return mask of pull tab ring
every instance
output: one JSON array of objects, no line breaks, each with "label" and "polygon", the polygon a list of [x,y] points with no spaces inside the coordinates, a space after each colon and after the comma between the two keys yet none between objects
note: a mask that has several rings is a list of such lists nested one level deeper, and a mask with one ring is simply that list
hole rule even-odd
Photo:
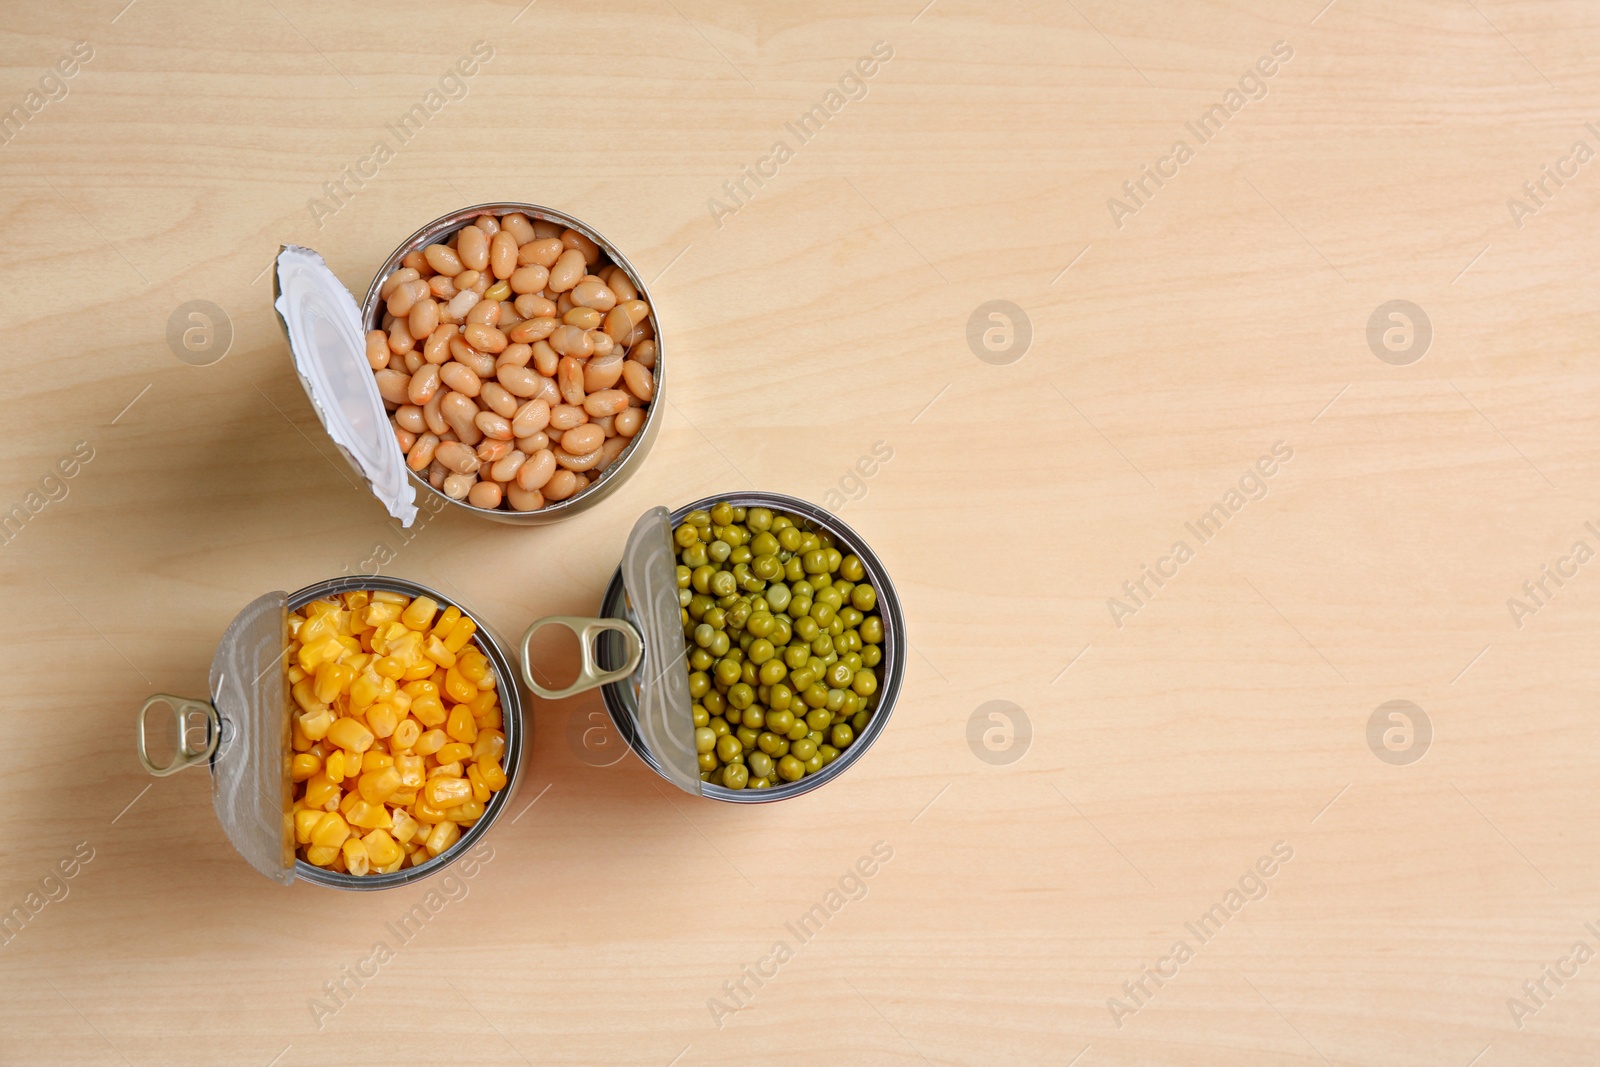
[{"label": "pull tab ring", "polygon": [[[220,739],[220,719],[213,705],[204,701],[165,694],[155,694],[146,699],[139,711],[137,745],[140,761],[146,771],[155,777],[164,777],[209,759],[216,749]],[[170,762],[163,766],[155,763],[148,752],[146,719],[149,709],[158,704],[166,704],[173,710],[178,736],[178,746]],[[188,728],[190,716],[195,714],[203,715],[206,723],[206,734],[204,744],[198,749],[190,747],[188,741]]]},{"label": "pull tab ring", "polygon": [[[635,671],[643,655],[643,642],[638,630],[628,622],[618,619],[600,619],[570,616],[549,616],[535,621],[524,634],[521,644],[521,662],[523,681],[536,695],[549,700],[558,700],[627,678]],[[551,624],[563,626],[575,634],[580,642],[581,662],[578,676],[573,683],[559,690],[548,689],[537,682],[532,669],[530,650],[532,638],[539,629]],[[607,631],[621,633],[627,650],[623,667],[610,671],[602,671],[594,657],[593,643],[596,636]]]}]

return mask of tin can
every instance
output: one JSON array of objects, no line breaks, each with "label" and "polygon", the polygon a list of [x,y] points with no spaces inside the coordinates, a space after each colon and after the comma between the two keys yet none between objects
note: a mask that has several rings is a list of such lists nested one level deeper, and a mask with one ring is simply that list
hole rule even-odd
[{"label": "tin can", "polygon": [[[518,785],[525,749],[521,698],[515,671],[499,640],[481,623],[471,640],[492,665],[499,694],[506,745],[503,763],[507,783],[487,802],[484,813],[446,852],[424,863],[385,874],[351,875],[315,866],[296,857],[292,820],[290,705],[283,657],[289,646],[287,615],[315,600],[361,589],[431,597],[442,609],[453,605],[477,622],[478,617],[432,589],[402,579],[369,575],[325,580],[296,591],[267,593],[249,604],[235,617],[220,641],[211,667],[208,701],[159,693],[148,697],[139,711],[137,751],[144,769],[159,778],[204,762],[211,769],[214,810],[232,844],[253,868],[282,885],[299,880],[340,889],[372,891],[408,885],[443,870],[481,840],[511,802]],[[165,763],[157,763],[149,754],[146,719],[150,709],[165,704],[172,710],[178,735],[177,752]],[[202,738],[191,745],[190,736],[198,730]]]},{"label": "tin can", "polygon": [[[607,714],[632,751],[661,777],[688,793],[730,803],[766,803],[798,797],[833,781],[863,757],[887,725],[903,684],[907,651],[906,626],[901,602],[882,562],[859,534],[833,514],[797,497],[751,490],[708,497],[671,511],[659,506],[640,517],[601,603],[599,617],[549,616],[535,621],[525,633],[519,648],[523,682],[538,696],[552,701],[600,687]],[[790,516],[801,529],[831,534],[839,551],[860,557],[867,581],[874,587],[883,627],[881,679],[872,717],[851,746],[816,773],[768,788],[736,790],[700,780],[693,739],[694,729],[686,663],[688,648],[682,630],[672,530],[691,512],[725,501],[735,506],[765,507]],[[579,676],[570,686],[551,690],[536,679],[530,649],[534,633],[548,625],[561,625],[578,635],[581,652]]]},{"label": "tin can", "polygon": [[[493,521],[517,525],[543,525],[588,510],[611,494],[642,465],[660,430],[666,371],[665,352],[657,309],[639,272],[610,241],[587,224],[559,210],[529,203],[498,202],[468,206],[431,221],[403,241],[377,269],[361,306],[314,251],[292,245],[281,248],[274,274],[274,308],[287,335],[299,378],[321,422],[343,454],[397,520],[409,527],[416,517],[416,493],[436,497],[448,505]],[[435,489],[423,474],[410,470],[401,451],[365,355],[365,332],[380,328],[385,308],[379,288],[408,254],[444,240],[481,215],[501,216],[513,212],[571,229],[590,239],[624,272],[647,305],[656,348],[653,395],[635,438],[593,483],[573,496],[529,512],[480,508]]]}]

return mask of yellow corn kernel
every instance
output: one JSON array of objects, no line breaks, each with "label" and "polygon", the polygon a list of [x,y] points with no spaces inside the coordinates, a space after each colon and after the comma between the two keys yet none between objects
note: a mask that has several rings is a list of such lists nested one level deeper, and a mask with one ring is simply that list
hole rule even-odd
[{"label": "yellow corn kernel", "polygon": [[294,812],[295,839],[298,844],[306,845],[311,843],[313,830],[323,817],[325,813],[319,810],[307,808]]},{"label": "yellow corn kernel", "polygon": [[351,718],[341,718],[333,723],[327,730],[328,740],[342,748],[357,753],[365,752],[374,743],[374,735],[367,727]]},{"label": "yellow corn kernel", "polygon": [[496,760],[481,759],[474,766],[486,786],[493,792],[497,792],[505,787],[507,781],[507,777],[500,763]]},{"label": "yellow corn kernel", "polygon": [[485,713],[498,705],[499,699],[497,692],[493,689],[484,689],[480,687],[480,693],[469,702],[472,712],[475,717]]},{"label": "yellow corn kernel", "polygon": [[443,746],[434,757],[436,764],[442,764],[454,762],[462,762],[471,759],[471,745],[457,741],[452,741]]},{"label": "yellow corn kernel", "polygon": [[322,769],[323,761],[317,757],[304,752],[293,757],[291,768],[291,777],[294,782],[304,782]]},{"label": "yellow corn kernel", "polygon": [[447,819],[452,823],[462,826],[470,826],[483,816],[486,804],[474,799],[447,810]]},{"label": "yellow corn kernel", "polygon": [[389,624],[398,620],[403,609],[398,605],[374,602],[368,606],[363,615],[363,621],[367,629],[376,629],[381,630]]},{"label": "yellow corn kernel", "polygon": [[339,634],[338,612],[329,611],[312,616],[298,629],[297,638],[304,645],[314,644]]},{"label": "yellow corn kernel", "polygon": [[341,792],[338,784],[333,782],[326,776],[326,764],[323,770],[307,781],[304,799],[307,807],[325,811],[329,801],[336,803]]},{"label": "yellow corn kernel", "polygon": [[410,789],[422,788],[425,781],[424,757],[412,755],[395,756],[394,768],[400,776],[401,788]]},{"label": "yellow corn kernel", "polygon": [[416,631],[404,630],[403,634],[388,641],[387,654],[399,658],[409,666],[413,666],[423,658],[424,636]]},{"label": "yellow corn kernel", "polygon": [[398,752],[410,750],[414,747],[422,733],[422,725],[414,718],[408,717],[397,725],[390,738],[391,751]]},{"label": "yellow corn kernel", "polygon": [[431,661],[441,667],[449,668],[457,664],[457,656],[446,647],[441,639],[436,635],[429,635],[424,644],[423,649],[424,655]]},{"label": "yellow corn kernel", "polygon": [[363,876],[367,874],[370,868],[370,859],[367,848],[360,838],[350,837],[342,844],[342,851],[348,873],[355,876]]},{"label": "yellow corn kernel", "polygon": [[463,651],[459,657],[458,669],[463,676],[476,685],[480,685],[483,679],[491,673],[489,662],[476,648],[470,648]]},{"label": "yellow corn kernel", "polygon": [[427,771],[426,776],[429,780],[440,778],[460,778],[463,774],[463,764],[458,761],[449,763],[436,765]]},{"label": "yellow corn kernel", "polygon": [[410,854],[409,861],[413,867],[419,866],[427,862],[432,858],[425,847],[421,847]]},{"label": "yellow corn kernel", "polygon": [[406,680],[412,680],[427,679],[439,669],[437,664],[423,656],[414,666],[408,667],[402,676]]},{"label": "yellow corn kernel", "polygon": [[425,631],[432,625],[437,607],[437,603],[429,596],[420,596],[411,602],[401,614],[400,619],[406,626],[415,631]]},{"label": "yellow corn kernel", "polygon": [[338,637],[330,636],[314,643],[301,645],[296,657],[296,663],[306,672],[312,672],[324,662],[338,660],[347,650]]},{"label": "yellow corn kernel", "polygon": [[325,662],[317,668],[314,692],[317,700],[330,705],[356,678],[356,671],[348,665],[335,662]]},{"label": "yellow corn kernel", "polygon": [[382,769],[394,766],[394,758],[390,753],[374,748],[362,755],[362,769],[363,773]]},{"label": "yellow corn kernel", "polygon": [[389,874],[394,873],[403,867],[407,858],[406,854],[402,851],[400,855],[390,864],[381,866],[375,865],[372,868],[372,873],[383,874]]},{"label": "yellow corn kernel", "polygon": [[379,675],[387,679],[394,680],[401,679],[406,669],[406,664],[400,659],[393,656],[385,655],[375,661],[373,669]]},{"label": "yellow corn kernel", "polygon": [[403,788],[390,796],[389,805],[401,807],[408,807],[415,803],[420,793],[420,786],[416,788]]},{"label": "yellow corn kernel", "polygon": [[425,795],[419,795],[416,800],[410,805],[409,809],[412,815],[419,823],[433,825],[445,820],[445,812],[428,804]]},{"label": "yellow corn kernel", "polygon": [[325,847],[339,847],[350,835],[350,829],[344,817],[335,811],[323,815],[311,832],[312,844]]},{"label": "yellow corn kernel", "polygon": [[292,685],[302,680],[307,677],[307,673],[299,668],[297,664],[291,662],[288,667],[287,672],[288,681]]},{"label": "yellow corn kernel", "polygon": [[325,737],[334,722],[333,713],[325,706],[308,711],[296,716],[296,724],[307,739],[313,742],[319,741]]},{"label": "yellow corn kernel", "polygon": [[320,598],[309,602],[300,609],[308,620],[318,615],[342,609],[341,601],[333,598]]},{"label": "yellow corn kernel", "polygon": [[298,753],[307,752],[313,746],[313,742],[305,733],[299,721],[299,716],[297,715],[291,718],[291,748]]},{"label": "yellow corn kernel", "polygon": [[369,757],[377,754],[373,752],[361,753],[343,750],[344,754],[345,772],[347,779],[353,779],[360,775],[364,770],[369,769],[366,762]]},{"label": "yellow corn kernel", "polygon": [[324,761],[323,774],[328,780],[336,784],[343,782],[347,776],[345,769],[345,754],[343,750],[336,750]]},{"label": "yellow corn kernel", "polygon": [[489,729],[500,729],[503,725],[503,713],[499,705],[491,708],[485,713],[474,716],[474,721],[480,730]]},{"label": "yellow corn kernel", "polygon": [[410,680],[400,687],[400,691],[414,699],[425,695],[440,696],[441,692],[439,683],[431,679]]},{"label": "yellow corn kernel", "polygon": [[337,811],[348,820],[349,814],[361,800],[359,793],[352,789],[343,793],[337,806]]},{"label": "yellow corn kernel", "polygon": [[372,829],[362,840],[366,848],[370,862],[377,868],[385,867],[404,857],[404,851],[385,828]]},{"label": "yellow corn kernel", "polygon": [[306,619],[297,612],[289,614],[287,627],[290,640],[295,640]]},{"label": "yellow corn kernel", "polygon": [[336,857],[341,855],[340,849],[336,847],[327,847],[311,845],[306,850],[305,857],[308,862],[321,867],[327,867],[331,865]]},{"label": "yellow corn kernel", "polygon": [[402,785],[400,774],[392,765],[384,768],[366,771],[360,779],[358,785],[361,797],[369,803],[380,805],[387,801]]},{"label": "yellow corn kernel", "polygon": [[445,687],[445,692],[454,701],[458,703],[468,703],[479,695],[479,689],[461,673],[458,668],[451,668],[446,672]]},{"label": "yellow corn kernel", "polygon": [[497,729],[481,730],[478,738],[473,745],[472,755],[475,760],[482,761],[486,756],[495,761],[502,760],[506,746],[504,733]]},{"label": "yellow corn kernel", "polygon": [[374,804],[358,797],[352,804],[346,815],[347,820],[351,826],[367,830],[378,828],[388,829],[392,827],[393,821],[387,809],[381,804]]},{"label": "yellow corn kernel", "polygon": [[424,792],[424,798],[431,807],[442,810],[464,803],[472,798],[471,784],[466,779],[458,777],[441,777],[430,779]]},{"label": "yellow corn kernel", "polygon": [[431,728],[440,726],[446,722],[447,713],[443,704],[438,696],[431,694],[424,694],[413,699],[410,714],[425,726]]},{"label": "yellow corn kernel", "polygon": [[452,628],[462,616],[459,609],[453,605],[446,608],[433,627],[431,633],[442,639],[448,635]]},{"label": "yellow corn kernel", "polygon": [[353,612],[364,610],[371,601],[371,596],[370,592],[363,590],[349,592],[344,594],[344,604],[347,609]]},{"label": "yellow corn kernel", "polygon": [[427,850],[435,856],[442,854],[458,841],[460,837],[459,827],[454,822],[440,821],[430,833],[426,843]]},{"label": "yellow corn kernel", "polygon": [[459,653],[477,631],[477,624],[470,618],[463,615],[444,638],[445,645],[452,652]]},{"label": "yellow corn kernel", "polygon": [[388,738],[393,734],[400,721],[400,714],[390,703],[380,702],[371,706],[366,713],[367,727],[379,738]]},{"label": "yellow corn kernel", "polygon": [[443,730],[431,729],[421,735],[413,748],[415,755],[426,756],[435,754],[448,742],[448,738]]},{"label": "yellow corn kernel", "polygon": [[379,603],[396,604],[402,608],[410,602],[410,598],[406,594],[381,590],[373,590],[371,594],[371,601],[375,604]]},{"label": "yellow corn kernel", "polygon": [[313,711],[320,707],[326,706],[326,702],[319,701],[316,697],[314,678],[307,677],[291,686],[291,695],[302,711]]},{"label": "yellow corn kernel", "polygon": [[457,741],[470,745],[475,742],[478,735],[478,728],[472,716],[470,705],[458,704],[451,711],[445,728],[448,735]]},{"label": "yellow corn kernel", "polygon": [[403,846],[411,842],[414,836],[421,826],[405,808],[397,808],[392,811],[393,826],[391,832],[393,838]]},{"label": "yellow corn kernel", "polygon": [[350,706],[356,709],[364,709],[381,699],[381,693],[385,679],[374,670],[369,670],[356,677],[349,688]]},{"label": "yellow corn kernel", "polygon": [[468,766],[466,772],[467,779],[472,786],[473,798],[477,802],[486,804],[492,795],[492,791],[484,779],[476,764]]}]

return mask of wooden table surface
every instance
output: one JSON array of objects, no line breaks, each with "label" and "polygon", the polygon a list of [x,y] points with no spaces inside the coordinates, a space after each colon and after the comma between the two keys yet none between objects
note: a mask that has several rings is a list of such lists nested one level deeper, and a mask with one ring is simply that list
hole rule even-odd
[{"label": "wooden table surface", "polygon": [[[1600,220],[1600,8],[1573,0],[1126,2],[719,4],[710,0],[358,5],[99,0],[14,8],[0,36],[0,142],[9,446],[3,477],[7,773],[0,847],[0,1062],[22,1064],[529,1064],[1546,1065],[1600,1062],[1600,917],[1595,628],[1600,619],[1595,230]],[[367,567],[453,591],[504,637],[545,613],[594,611],[633,519],[645,509],[742,487],[781,491],[834,507],[884,558],[904,600],[913,652],[893,722],[851,773],[801,800],[746,809],[677,795],[603,730],[595,696],[529,705],[534,741],[515,804],[475,871],[374,895],[272,885],[241,860],[218,827],[203,771],[151,780],[134,759],[134,711],[148,692],[202,693],[216,638],[250,598]],[[559,206],[605,233],[651,278],[673,365],[663,432],[644,466],[605,505],[555,527],[516,529],[450,513],[404,533],[342,463],[293,376],[266,269],[281,242],[313,246],[358,294],[400,238],[448,210],[501,198]]]}]

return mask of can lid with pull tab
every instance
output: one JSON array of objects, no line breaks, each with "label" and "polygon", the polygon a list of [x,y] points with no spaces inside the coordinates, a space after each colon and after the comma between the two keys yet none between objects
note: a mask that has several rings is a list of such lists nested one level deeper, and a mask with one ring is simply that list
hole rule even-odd
[{"label": "can lid with pull tab", "polygon": [[407,478],[406,467],[366,355],[360,307],[316,251],[293,245],[283,247],[276,260],[274,308],[286,333],[298,376],[322,425],[347,459],[393,516],[408,528],[416,519],[415,489]]},{"label": "can lid with pull tab", "polygon": [[[147,772],[163,777],[205,760],[211,765],[215,814],[232,844],[250,865],[282,885],[294,879],[294,838],[291,818],[290,721],[283,657],[288,645],[286,592],[278,591],[261,596],[238,613],[220,640],[209,674],[210,702],[158,693],[147,699],[139,714],[138,754]],[[151,758],[147,745],[146,713],[160,703],[171,707],[176,720],[179,747],[164,765]],[[196,716],[203,720],[205,735],[202,744],[190,744],[188,733]]]},{"label": "can lid with pull tab", "polygon": [[[601,686],[617,685],[630,687],[634,697],[628,715],[653,760],[672,784],[696,796],[703,793],[694,741],[693,702],[688,689],[688,672],[682,669],[688,650],[682,629],[670,511],[656,506],[640,517],[628,539],[620,565],[625,591],[624,618],[597,619],[554,616],[538,619],[526,632],[521,645],[524,682],[544,699],[560,699]],[[535,631],[549,624],[565,626],[580,637],[579,677],[569,686],[553,690],[541,684],[531,664],[530,643]]]}]

